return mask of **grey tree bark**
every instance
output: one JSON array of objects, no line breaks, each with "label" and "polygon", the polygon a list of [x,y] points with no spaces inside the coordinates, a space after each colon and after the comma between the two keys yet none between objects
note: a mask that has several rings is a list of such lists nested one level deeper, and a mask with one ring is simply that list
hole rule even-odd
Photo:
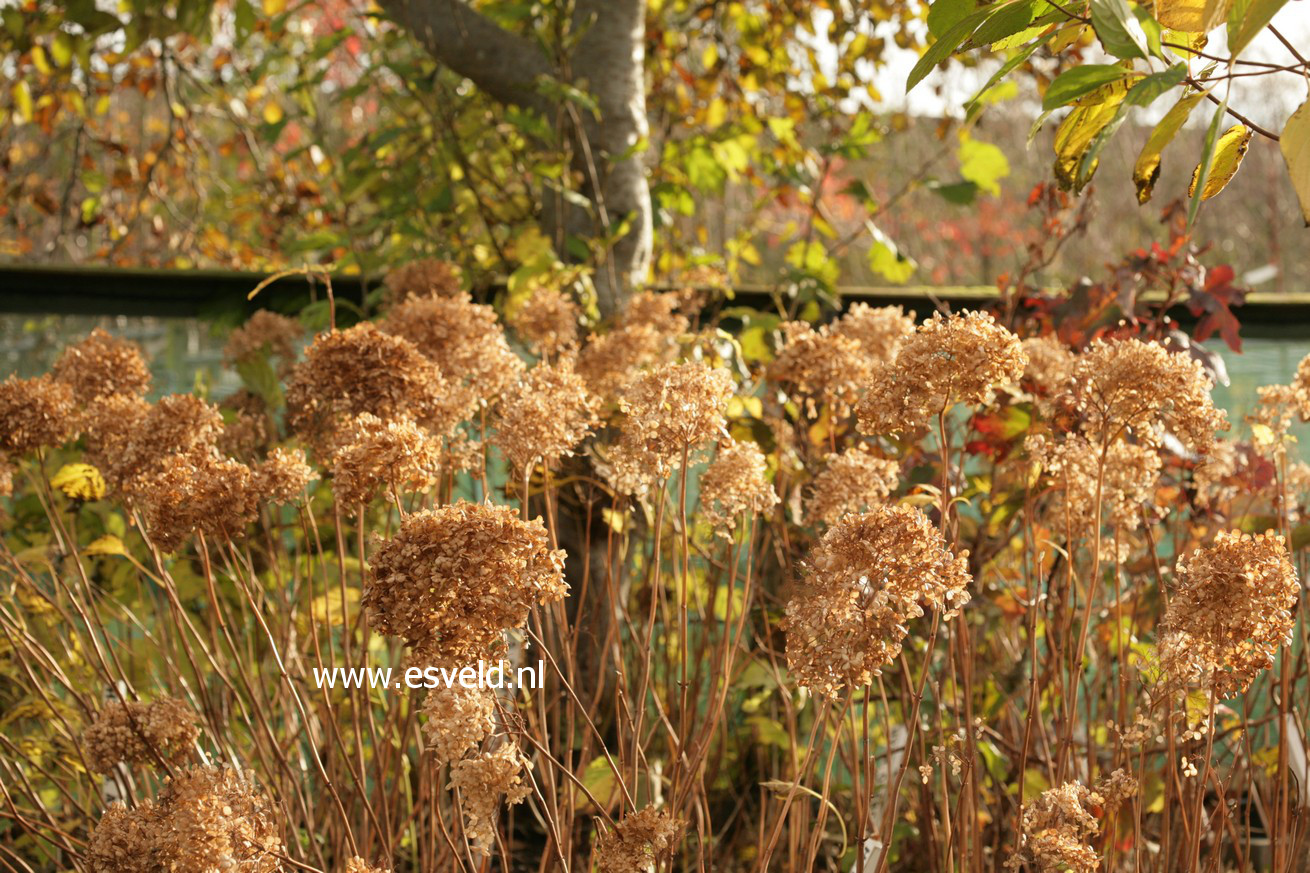
[{"label": "grey tree bark", "polygon": [[[574,24],[584,35],[569,60],[569,70],[559,70],[538,44],[503,29],[462,0],[382,0],[383,7],[414,35],[433,57],[498,101],[516,104],[553,119],[559,108],[536,85],[543,75],[567,80],[594,96],[599,109],[599,119],[582,110],[569,113],[579,122],[577,156],[594,209],[593,232],[608,239],[626,221],[628,231],[612,243],[594,279],[603,316],[620,311],[634,288],[646,280],[652,252],[652,207],[643,158],[634,148],[649,134],[645,102],[644,53],[646,0],[576,0]],[[552,216],[547,209],[546,222],[563,221],[571,230],[577,227],[577,216]]]}]

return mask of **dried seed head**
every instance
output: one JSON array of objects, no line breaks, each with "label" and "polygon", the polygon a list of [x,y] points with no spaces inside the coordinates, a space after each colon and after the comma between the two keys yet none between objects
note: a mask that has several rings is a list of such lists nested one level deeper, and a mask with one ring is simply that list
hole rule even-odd
[{"label": "dried seed head", "polygon": [[232,331],[224,347],[223,358],[227,365],[234,366],[255,360],[264,355],[279,359],[279,370],[289,369],[293,363],[305,332],[300,322],[295,319],[268,310],[260,309],[253,314],[244,323]]},{"label": "dried seed head", "polygon": [[1198,549],[1178,562],[1174,590],[1161,626],[1160,659],[1166,676],[1179,683],[1196,683],[1224,698],[1246,690],[1259,672],[1272,666],[1277,649],[1290,641],[1300,589],[1283,537],[1267,534],[1254,536],[1235,532],[1218,534],[1210,546]]},{"label": "dried seed head", "polygon": [[[1089,533],[1095,529],[1097,473],[1101,450],[1081,435],[1070,435],[1058,444],[1045,435],[1039,434],[1028,438],[1025,445],[1031,458],[1043,468],[1051,490],[1051,498],[1046,504],[1045,518],[1053,528],[1062,529],[1068,519],[1076,533]],[[1154,508],[1154,497],[1161,467],[1160,457],[1153,448],[1119,440],[1107,448],[1101,485],[1102,523],[1134,531],[1140,525],[1142,507]]]},{"label": "dried seed head", "polygon": [[171,763],[185,757],[199,735],[194,714],[183,701],[171,697],[165,697],[148,704],[116,701],[106,703],[92,724],[82,734],[88,763],[94,772],[106,774],[122,763],[135,764],[154,764],[158,758]]},{"label": "dried seed head", "polygon": [[1294,419],[1301,414],[1302,400],[1295,385],[1270,385],[1257,388],[1258,403],[1252,415],[1248,417],[1253,434],[1253,445],[1263,454],[1272,456],[1286,451],[1287,445],[1290,441],[1288,435]]},{"label": "dried seed head", "polygon": [[584,378],[593,394],[608,401],[620,398],[630,383],[638,377],[642,368],[657,361],[670,359],[674,350],[663,336],[650,327],[645,325],[612,330],[603,334],[592,334],[580,354],[576,366],[577,372]]},{"label": "dried seed head", "polygon": [[392,869],[387,867],[369,865],[364,859],[356,856],[348,860],[344,873],[392,873]]},{"label": "dried seed head", "polygon": [[808,417],[817,418],[822,407],[829,407],[835,417],[847,417],[872,376],[875,359],[868,355],[858,338],[833,331],[832,326],[826,325],[816,330],[806,322],[787,322],[782,325],[783,344],[767,372],[768,378],[784,385],[789,396],[802,407]]},{"label": "dried seed head", "polygon": [[225,458],[214,447],[199,447],[190,451],[169,456],[156,471],[142,477],[134,487],[143,508],[143,515],[153,544],[164,552],[175,551],[194,532],[222,540],[239,539],[257,515],[260,496],[251,469],[238,461]]},{"label": "dried seed head", "polygon": [[724,412],[735,387],[731,374],[724,368],[712,368],[699,360],[682,363],[661,365],[643,374],[631,385],[622,401],[623,408],[627,415],[619,442],[612,453],[616,466],[647,471],[647,476],[665,476],[681,461],[683,453],[693,451],[726,431]]},{"label": "dried seed head", "polygon": [[579,342],[580,309],[570,296],[555,288],[539,288],[518,310],[510,320],[510,324],[528,347],[536,354],[548,359],[553,359],[576,350]]},{"label": "dried seed head", "polygon": [[648,806],[639,811],[628,814],[611,829],[603,831],[596,841],[595,856],[599,873],[654,873],[657,862],[669,858],[681,838],[684,824],[670,816],[666,811]]},{"label": "dried seed head", "polygon": [[1077,355],[1056,337],[1048,335],[1028,338],[1022,341],[1023,350],[1028,359],[1023,374],[1023,384],[1037,399],[1039,404],[1049,406],[1051,399],[1062,395],[1069,390]]},{"label": "dried seed head", "polygon": [[986,313],[967,311],[945,317],[937,313],[904,342],[894,361],[875,369],[869,389],[857,408],[860,430],[875,435],[901,434],[919,435],[939,413],[960,403],[975,405],[985,402],[995,388],[1021,379],[1027,360],[1020,340]]},{"label": "dried seed head", "polygon": [[966,551],[954,556],[946,547],[942,535],[918,509],[883,505],[862,514],[845,517],[827,531],[807,561],[805,579],[797,585],[786,607],[786,651],[789,668],[799,683],[822,695],[834,696],[842,687],[866,686],[879,671],[896,658],[907,633],[906,622],[922,615],[925,607],[941,611],[948,620],[970,599]]},{"label": "dried seed head", "polygon": [[547,533],[540,519],[525,523],[511,507],[458,503],[410,515],[393,538],[380,543],[373,556],[363,599],[375,629],[404,639],[418,657],[442,664],[468,664],[486,657],[502,644],[502,631],[523,626],[532,605],[561,598],[568,590],[563,578],[564,551],[549,548]]},{"label": "dried seed head", "polygon": [[646,291],[634,295],[628,302],[616,324],[616,328],[620,330],[647,327],[662,337],[675,337],[688,331],[690,327],[689,319],[678,311],[685,308],[689,299],[682,294]]},{"label": "dried seed head", "polygon": [[855,303],[832,325],[832,332],[856,340],[864,353],[872,362],[881,363],[894,359],[906,339],[914,333],[916,313],[912,311],[907,314],[901,306],[872,307],[864,303]]},{"label": "dried seed head", "polygon": [[93,871],[97,873],[154,873],[162,868],[157,847],[158,815],[154,802],[146,798],[130,810],[121,803],[111,804],[96,825],[88,841],[87,858]]},{"label": "dried seed head", "polygon": [[1142,445],[1155,446],[1161,445],[1161,429],[1174,433],[1189,450],[1201,454],[1208,452],[1217,432],[1229,426],[1225,414],[1214,407],[1211,397],[1212,384],[1199,362],[1183,352],[1172,352],[1157,343],[1128,338],[1109,341],[1098,340],[1076,361],[1072,382],[1077,413],[1083,417],[1083,430],[1098,443],[1112,442],[1127,430]]},{"label": "dried seed head", "polygon": [[273,447],[265,459],[253,467],[253,488],[263,499],[280,504],[294,503],[303,498],[306,488],[316,476],[315,472],[306,462],[305,452],[301,449],[288,449],[281,447]]},{"label": "dried seed head", "polygon": [[720,536],[730,537],[739,520],[748,515],[766,515],[780,501],[768,479],[766,459],[756,443],[731,441],[720,445],[717,456],[702,475],[699,483],[702,516]]},{"label": "dried seed head", "polygon": [[433,296],[452,296],[461,293],[462,283],[459,268],[450,262],[434,258],[425,258],[408,262],[388,272],[384,280],[387,290],[385,302],[391,304],[401,302],[412,296],[422,297]]},{"label": "dried seed head", "polygon": [[73,437],[75,432],[73,388],[47,374],[29,379],[22,379],[12,376],[0,383],[0,451],[15,457],[23,455],[42,447],[57,447]]},{"label": "dried seed head", "polygon": [[429,747],[433,752],[439,764],[457,761],[491,735],[494,728],[495,692],[483,685],[467,688],[458,683],[450,685],[440,683],[429,691],[421,708],[426,719],[422,729]]},{"label": "dried seed head", "polygon": [[348,512],[356,512],[371,501],[382,486],[396,496],[409,491],[430,489],[439,479],[442,457],[441,441],[407,417],[401,416],[386,422],[367,412],[354,417],[341,437],[342,443],[332,457],[333,489],[339,505]]},{"label": "dried seed head", "polygon": [[466,822],[466,832],[471,842],[484,851],[493,845],[497,817],[501,804],[514,805],[523,801],[531,792],[531,786],[527,778],[527,771],[531,769],[531,763],[515,744],[506,744],[491,752],[485,752],[473,757],[458,761],[451,765],[451,787],[459,791]]},{"label": "dried seed head", "polygon": [[479,408],[491,405],[507,387],[515,382],[524,368],[523,362],[509,347],[493,307],[473,303],[469,296],[463,293],[447,297],[412,297],[391,308],[380,327],[387,333],[407,339],[424,355],[435,363],[450,384],[453,404],[467,415]]},{"label": "dried seed head", "polygon": [[571,358],[564,358],[556,363],[542,362],[530,370],[505,396],[499,406],[495,441],[517,476],[541,459],[550,468],[557,467],[561,458],[570,455],[598,423],[599,401],[589,391],[584,380],[575,372]]},{"label": "dried seed head", "polygon": [[1238,486],[1232,481],[1242,467],[1249,465],[1249,459],[1233,439],[1216,439],[1209,452],[1198,459],[1193,474],[1197,505],[1207,508],[1227,502],[1238,494]]},{"label": "dried seed head", "polygon": [[218,446],[227,455],[248,460],[256,456],[276,438],[276,426],[271,417],[267,403],[255,393],[245,389],[240,389],[222,400],[219,405],[225,414],[225,425],[218,439]]},{"label": "dried seed head", "polygon": [[865,446],[859,445],[828,456],[826,468],[815,476],[806,503],[805,515],[809,523],[835,524],[838,520],[849,513],[858,512],[882,502],[896,489],[900,480],[900,464],[896,460],[876,457]]},{"label": "dried seed head", "polygon": [[1090,842],[1099,832],[1099,822],[1091,809],[1104,801],[1099,795],[1077,782],[1067,782],[1062,787],[1048,789],[1024,808],[1022,827],[1023,838],[1021,856],[1043,873],[1066,871],[1070,873],[1095,873],[1099,865],[1099,854]]},{"label": "dried seed head", "polygon": [[98,398],[119,394],[143,396],[151,385],[151,375],[139,346],[132,342],[117,338],[97,327],[82,342],[67,346],[52,368],[54,378],[69,385],[78,404],[86,404]]},{"label": "dried seed head", "polygon": [[365,412],[386,420],[406,415],[438,434],[449,433],[462,417],[463,410],[451,403],[452,393],[440,369],[405,338],[384,333],[367,321],[348,329],[321,334],[309,347],[303,360],[293,369],[286,392],[287,424],[292,431],[315,441],[320,448],[331,443],[334,431],[347,419]]}]

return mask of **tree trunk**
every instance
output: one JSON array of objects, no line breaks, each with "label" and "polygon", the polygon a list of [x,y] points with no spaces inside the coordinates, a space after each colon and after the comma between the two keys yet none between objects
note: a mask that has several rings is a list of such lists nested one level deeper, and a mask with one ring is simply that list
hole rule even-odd
[{"label": "tree trunk", "polygon": [[[568,80],[594,96],[600,112],[597,119],[578,106],[568,113],[578,122],[578,158],[594,208],[593,234],[611,239],[626,222],[626,232],[612,241],[594,279],[602,315],[609,316],[621,310],[634,289],[646,281],[652,253],[652,209],[644,159],[636,149],[648,133],[644,63],[646,0],[576,0],[574,24],[584,32],[566,71],[559,70],[537,44],[501,28],[461,0],[381,0],[388,12],[414,35],[432,56],[500,102],[517,104],[552,119],[558,109],[536,86],[542,75]],[[579,230],[575,216],[557,216],[545,208],[543,222],[548,228],[560,220],[571,233]]]}]

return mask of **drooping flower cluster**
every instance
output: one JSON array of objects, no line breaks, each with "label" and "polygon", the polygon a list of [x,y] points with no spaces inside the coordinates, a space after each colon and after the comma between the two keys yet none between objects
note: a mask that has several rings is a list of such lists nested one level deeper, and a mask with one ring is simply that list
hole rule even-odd
[{"label": "drooping flower cluster", "polygon": [[1160,658],[1165,675],[1176,682],[1194,684],[1225,698],[1245,690],[1259,672],[1272,666],[1279,647],[1290,642],[1300,589],[1283,537],[1271,534],[1255,535],[1232,532],[1218,534],[1213,543],[1178,561],[1175,583],[1161,627]]},{"label": "drooping flower cluster", "polygon": [[629,814],[615,824],[614,828],[603,831],[597,839],[595,851],[598,873],[653,873],[658,862],[670,856],[678,843],[685,825],[663,810],[649,806]]},{"label": "drooping flower cluster", "polygon": [[954,556],[947,548],[941,534],[918,509],[883,505],[859,515],[847,516],[827,531],[808,559],[804,580],[798,584],[786,606],[786,653],[790,671],[799,683],[822,695],[835,696],[841,688],[864,686],[899,654],[909,621],[923,615],[925,608],[940,610],[944,619],[952,617],[970,598],[966,551]]},{"label": "drooping flower cluster", "polygon": [[581,312],[576,302],[565,293],[557,289],[543,287],[536,290],[510,318],[510,324],[518,335],[534,353],[546,359],[553,360],[578,348]]},{"label": "drooping flower cluster", "polygon": [[516,744],[505,744],[495,750],[458,761],[451,765],[451,787],[459,791],[466,822],[466,832],[471,842],[486,851],[493,843],[496,818],[501,804],[514,805],[522,802],[533,791],[526,773],[532,766]]},{"label": "drooping flower cluster", "polygon": [[462,283],[459,268],[451,262],[434,258],[425,258],[411,261],[389,271],[384,280],[388,293],[386,299],[388,303],[399,303],[412,296],[451,296],[462,292]]},{"label": "drooping flower cluster", "polygon": [[396,499],[404,490],[425,490],[436,484],[440,473],[442,457],[442,443],[404,414],[386,421],[368,413],[361,413],[353,418],[340,437],[342,444],[332,457],[333,489],[338,502],[346,511],[355,512],[372,500],[381,487]]},{"label": "drooping flower cluster", "polygon": [[286,853],[272,805],[246,774],[230,768],[205,766],[183,771],[167,781],[157,801],[143,800],[131,811],[119,803],[110,806],[91,835],[87,855],[96,873],[154,873],[161,870],[217,873],[234,870],[243,873],[274,873],[283,869],[281,857]]},{"label": "drooping flower cluster", "polygon": [[869,389],[856,410],[862,432],[877,435],[920,435],[936,416],[960,403],[974,405],[985,402],[996,387],[1021,380],[1027,360],[1020,340],[986,313],[967,311],[944,317],[938,312],[905,341],[894,361],[875,369]]},{"label": "drooping flower cluster", "polygon": [[859,512],[884,500],[895,490],[900,480],[900,463],[894,460],[878,457],[861,445],[827,456],[827,466],[815,476],[806,501],[805,516],[809,523],[833,524],[848,513]]},{"label": "drooping flower cluster", "polygon": [[115,337],[97,327],[83,341],[67,346],[51,370],[55,379],[70,386],[78,403],[86,404],[100,398],[119,394],[141,396],[147,392],[151,383],[151,375],[139,348],[135,343]]},{"label": "drooping flower cluster", "polygon": [[12,376],[0,383],[0,453],[16,457],[43,447],[58,447],[73,436],[74,392],[67,384],[47,374],[30,379],[22,379]]},{"label": "drooping flower cluster", "polygon": [[159,469],[140,480],[138,487],[147,529],[155,546],[164,552],[175,551],[194,531],[217,539],[238,539],[257,515],[260,497],[252,469],[240,462],[224,457],[213,447],[203,447],[196,450],[172,455]]},{"label": "drooping flower cluster", "polygon": [[262,309],[252,314],[243,324],[233,330],[229,336],[223,351],[224,362],[231,366],[238,366],[257,359],[262,355],[278,359],[279,372],[286,372],[293,364],[305,330],[296,319]]},{"label": "drooping flower cluster", "polygon": [[501,646],[503,630],[522,627],[533,604],[560,599],[568,590],[563,578],[564,552],[550,548],[542,520],[522,521],[511,507],[461,503],[409,515],[394,537],[381,543],[373,556],[362,601],[376,630],[402,638],[418,658],[445,665],[473,664]]},{"label": "drooping flower cluster", "polygon": [[501,450],[515,475],[522,476],[524,470],[541,460],[549,467],[557,467],[561,458],[570,455],[599,422],[598,412],[599,402],[589,391],[584,380],[574,371],[572,360],[567,358],[554,363],[543,361],[533,368],[506,393],[499,407],[494,442]]},{"label": "drooping flower cluster", "polygon": [[779,500],[767,477],[767,465],[764,455],[755,443],[732,440],[719,448],[717,456],[700,478],[700,499],[703,517],[720,536],[730,537],[739,520],[746,516],[769,513]]},{"label": "drooping flower cluster", "polygon": [[439,764],[457,761],[491,735],[494,729],[495,693],[484,686],[467,687],[457,682],[449,685],[441,682],[426,695],[422,710],[426,718],[422,731]]},{"label": "drooping flower cluster", "polygon": [[158,760],[173,762],[185,756],[199,734],[192,711],[184,702],[172,697],[164,697],[147,704],[114,700],[107,703],[82,735],[88,764],[95,773],[109,773],[120,764],[153,764]]},{"label": "drooping flower cluster", "polygon": [[835,417],[847,417],[871,378],[874,363],[858,339],[834,331],[831,325],[825,325],[816,330],[808,322],[788,322],[782,325],[783,344],[768,370],[769,379],[785,385],[788,395],[802,406],[804,413],[811,418],[817,418],[822,407],[830,407]]},{"label": "drooping flower cluster", "polygon": [[1226,415],[1214,407],[1211,396],[1213,384],[1198,361],[1181,352],[1172,352],[1160,344],[1128,338],[1108,341],[1098,340],[1076,360],[1072,381],[1077,412],[1081,415],[1083,431],[1097,444],[1112,442],[1128,431],[1140,445],[1160,446],[1164,431],[1174,434],[1192,453],[1205,454],[1214,442],[1216,432],[1228,428]]}]

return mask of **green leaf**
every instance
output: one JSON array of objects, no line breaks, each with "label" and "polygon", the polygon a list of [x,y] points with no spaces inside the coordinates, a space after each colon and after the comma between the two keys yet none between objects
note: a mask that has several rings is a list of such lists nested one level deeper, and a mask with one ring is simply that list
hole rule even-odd
[{"label": "green leaf", "polygon": [[1183,82],[1188,74],[1186,64],[1179,63],[1164,71],[1146,76],[1129,89],[1124,101],[1126,105],[1142,107],[1149,105],[1162,95]]},{"label": "green leaf", "polygon": [[1287,0],[1235,0],[1228,16],[1228,51],[1232,57],[1236,57],[1270,22],[1276,13],[1286,4]]},{"label": "green leaf", "polygon": [[910,91],[940,63],[946,60],[978,27],[993,12],[992,8],[985,8],[968,15],[958,21],[925,51],[908,76],[906,90]]},{"label": "green leaf", "polygon": [[1107,65],[1089,64],[1072,68],[1059,75],[1049,86],[1043,99],[1043,110],[1051,110],[1068,104],[1112,82],[1125,78],[1130,71],[1118,65]]},{"label": "green leaf", "polygon": [[977,10],[976,0],[937,0],[931,4],[927,17],[927,23],[929,31],[934,37],[940,37],[961,20]]},{"label": "green leaf", "polygon": [[894,243],[874,222],[866,221],[866,226],[872,238],[872,242],[868,255],[868,263],[872,270],[894,284],[901,284],[909,280],[917,268],[917,263],[899,251]]},{"label": "green leaf", "polygon": [[1009,175],[1010,171],[1009,163],[1003,151],[997,146],[971,138],[961,141],[957,154],[961,164],[960,171],[964,179],[975,184],[981,189],[995,196],[1000,194],[999,180]]},{"label": "green leaf", "polygon": [[1091,15],[1093,27],[1102,44],[1110,54],[1120,58],[1145,58],[1148,54],[1147,38],[1145,32],[1132,13],[1125,0],[1091,0]]},{"label": "green leaf", "polygon": [[1036,50],[1050,41],[1052,34],[1049,34],[1016,51],[974,96],[966,105],[966,116],[972,118],[981,107],[984,95],[1015,69],[1027,61]]},{"label": "green leaf", "polygon": [[978,190],[978,185],[968,180],[946,184],[937,183],[928,185],[928,187],[948,202],[958,205],[969,205],[976,201]]}]

